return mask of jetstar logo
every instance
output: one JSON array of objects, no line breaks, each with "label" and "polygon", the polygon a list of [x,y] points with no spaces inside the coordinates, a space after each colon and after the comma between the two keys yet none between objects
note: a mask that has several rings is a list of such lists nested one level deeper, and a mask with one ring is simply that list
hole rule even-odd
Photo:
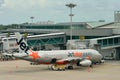
[{"label": "jetstar logo", "polygon": [[18,39],[16,39],[17,44],[19,45],[21,50],[24,50],[27,55],[28,53],[26,52],[30,49],[29,48],[26,44],[27,43],[23,42],[23,39],[25,38],[21,38],[18,42]]},{"label": "jetstar logo", "polygon": [[68,57],[82,57],[83,55],[83,53],[81,52],[69,52],[68,55]]},{"label": "jetstar logo", "polygon": [[38,55],[38,51],[34,51],[30,50],[31,54],[29,55],[32,56],[35,61],[37,59],[40,58],[39,53]]},{"label": "jetstar logo", "polygon": [[81,52],[69,52],[68,55],[68,57],[88,57],[86,58],[91,59],[92,53],[90,52],[83,52],[85,53]]},{"label": "jetstar logo", "polygon": [[34,57],[33,58],[33,60],[35,60],[41,57],[39,56],[38,51],[34,51],[30,50],[30,49],[29,48],[26,43],[25,44],[24,38],[21,38],[18,42],[18,39],[16,40],[18,45],[19,45],[21,50],[24,50],[27,55],[28,53],[28,51],[29,49],[30,51],[29,57],[30,56]]}]

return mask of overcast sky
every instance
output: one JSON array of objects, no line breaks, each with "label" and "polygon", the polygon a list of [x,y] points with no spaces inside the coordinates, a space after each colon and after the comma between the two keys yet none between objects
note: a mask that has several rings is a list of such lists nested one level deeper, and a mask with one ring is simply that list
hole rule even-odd
[{"label": "overcast sky", "polygon": [[16,23],[18,24],[27,22],[31,22],[30,17],[32,16],[36,17],[34,18],[34,22],[46,21],[50,20],[56,22],[69,22],[70,20],[68,15],[70,12],[69,8],[64,5],[70,3],[75,3],[77,6],[73,9],[73,13],[76,15],[73,17],[73,21],[76,22],[96,21],[100,20],[113,21],[114,21],[114,11],[116,10],[120,10],[120,0],[0,0],[0,24],[12,24]]}]

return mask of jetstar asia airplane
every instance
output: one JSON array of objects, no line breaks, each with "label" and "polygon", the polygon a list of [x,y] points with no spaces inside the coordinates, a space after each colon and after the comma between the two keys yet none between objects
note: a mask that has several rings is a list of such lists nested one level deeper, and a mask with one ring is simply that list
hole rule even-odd
[{"label": "jetstar asia airplane", "polygon": [[19,34],[21,33],[16,32],[15,34],[17,39],[17,41],[16,39],[18,45],[20,49],[21,50],[24,52],[20,53],[16,53],[12,54],[12,56],[22,59],[32,62],[31,64],[52,64],[51,67],[52,70],[58,70],[73,69],[73,67],[74,65],[81,66],[92,67],[92,65],[97,63],[101,63],[103,62],[102,60],[102,56],[98,51],[91,49],[74,50],[61,50],[45,51],[34,51],[30,49],[24,38],[25,37],[21,37],[23,36]]}]

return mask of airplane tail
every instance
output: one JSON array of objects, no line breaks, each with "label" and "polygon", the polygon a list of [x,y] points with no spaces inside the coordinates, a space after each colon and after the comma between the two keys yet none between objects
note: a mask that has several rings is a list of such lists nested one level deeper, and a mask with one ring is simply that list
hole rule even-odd
[{"label": "airplane tail", "polygon": [[17,39],[16,40],[17,43],[19,47],[20,52],[25,52],[27,54],[31,53],[30,52],[30,48],[28,46],[27,42],[26,42],[24,37],[18,32],[15,32],[15,35]]}]

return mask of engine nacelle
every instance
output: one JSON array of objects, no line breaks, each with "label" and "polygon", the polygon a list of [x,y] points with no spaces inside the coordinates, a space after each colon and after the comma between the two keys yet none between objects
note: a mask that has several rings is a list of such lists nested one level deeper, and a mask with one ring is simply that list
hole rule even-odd
[{"label": "engine nacelle", "polygon": [[84,60],[82,61],[81,61],[76,65],[81,66],[87,67],[91,65],[93,63],[89,60]]}]

